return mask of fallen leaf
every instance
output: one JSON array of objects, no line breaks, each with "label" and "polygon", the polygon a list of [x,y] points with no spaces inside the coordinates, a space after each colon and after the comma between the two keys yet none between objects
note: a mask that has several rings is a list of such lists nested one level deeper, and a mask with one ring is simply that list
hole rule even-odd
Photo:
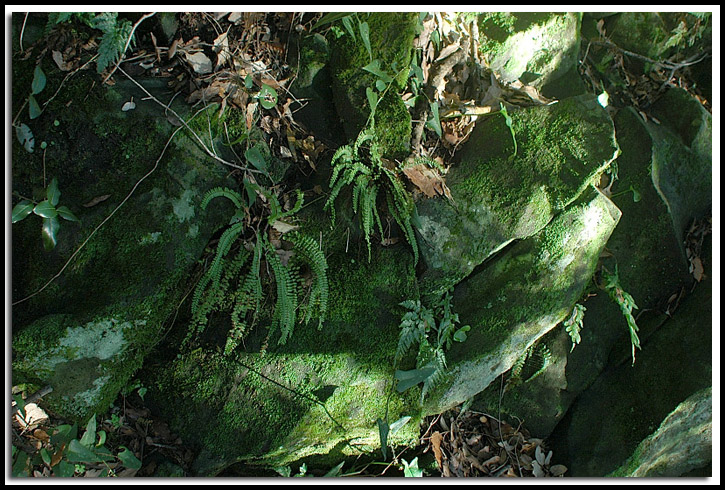
[{"label": "fallen leaf", "polygon": [[207,74],[213,71],[212,63],[210,59],[202,52],[198,52],[191,54],[185,52],[185,56],[187,60],[190,64],[196,73],[201,74]]},{"label": "fallen leaf", "polygon": [[451,199],[450,192],[445,183],[443,176],[425,164],[418,164],[420,165],[410,166],[403,169],[403,173],[408,177],[413,184],[417,187],[428,197],[435,197],[439,195],[443,195]]},{"label": "fallen leaf", "polygon": [[699,282],[703,279],[704,275],[704,268],[701,260],[699,257],[695,257],[692,261],[692,266],[693,270],[692,272],[695,279]]},{"label": "fallen leaf", "polygon": [[288,232],[293,231],[299,228],[297,225],[292,225],[279,220],[276,220],[272,225],[273,228],[283,234]]},{"label": "fallen leaf", "polygon": [[62,71],[70,71],[72,68],[72,63],[67,63],[64,59],[62,53],[54,50],[52,53],[52,58],[58,67]]},{"label": "fallen leaf", "polygon": [[107,195],[97,196],[90,201],[84,204],[81,205],[84,207],[89,208],[94,206],[108,199],[111,195],[109,194]]},{"label": "fallen leaf", "polygon": [[33,437],[43,442],[49,442],[50,439],[48,434],[42,429],[36,429],[33,433]]},{"label": "fallen leaf", "polygon": [[444,437],[437,431],[432,434],[431,438],[431,442],[434,454],[439,467],[441,468],[443,467],[442,460],[442,453],[440,445]]},{"label": "fallen leaf", "polygon": [[133,101],[133,100],[127,102],[123,105],[121,110],[124,112],[135,109],[136,105]]},{"label": "fallen leaf", "polygon": [[563,465],[559,464],[555,465],[553,465],[550,469],[550,474],[554,477],[562,476],[567,471],[567,467]]},{"label": "fallen leaf", "polygon": [[228,61],[231,57],[231,52],[229,51],[228,30],[218,36],[214,41],[213,51],[217,54],[217,58],[216,63],[214,70],[216,71]]}]

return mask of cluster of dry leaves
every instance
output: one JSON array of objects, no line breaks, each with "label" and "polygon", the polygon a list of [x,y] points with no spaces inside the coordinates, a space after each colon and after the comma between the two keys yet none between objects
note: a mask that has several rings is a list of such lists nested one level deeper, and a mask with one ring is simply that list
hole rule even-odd
[{"label": "cluster of dry leaves", "polygon": [[443,477],[561,477],[568,470],[564,465],[552,464],[553,451],[547,452],[543,440],[531,437],[527,430],[520,426],[516,427],[483,413],[469,410],[464,412],[458,408],[432,418],[430,425],[421,442],[426,445],[424,452],[432,451]]}]

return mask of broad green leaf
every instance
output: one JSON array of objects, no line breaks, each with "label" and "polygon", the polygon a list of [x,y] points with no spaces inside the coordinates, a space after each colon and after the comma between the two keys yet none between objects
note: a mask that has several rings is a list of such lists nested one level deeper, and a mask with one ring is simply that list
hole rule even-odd
[{"label": "broad green leaf", "polygon": [[19,451],[16,459],[12,466],[12,477],[26,477],[30,476],[30,456],[23,451]]},{"label": "broad green leaf", "polygon": [[55,218],[57,215],[57,211],[55,207],[48,200],[44,200],[37,204],[33,209],[33,213],[44,218]]},{"label": "broad green leaf", "polygon": [[86,447],[91,447],[95,445],[96,435],[96,427],[97,427],[95,414],[89,420],[87,424],[86,429],[83,435],[80,440],[80,443]]},{"label": "broad green leaf", "polygon": [[396,370],[395,377],[398,381],[397,391],[401,393],[413,386],[425,381],[427,379],[436,371],[435,367],[426,367],[421,369],[415,369],[406,371]]},{"label": "broad green leaf", "polygon": [[75,469],[74,465],[62,459],[57,465],[53,467],[53,475],[57,477],[68,478],[73,476]]},{"label": "broad green leaf", "polygon": [[355,39],[355,31],[352,22],[352,18],[351,16],[347,16],[342,18],[342,21],[343,25],[352,38]]},{"label": "broad green leaf", "polygon": [[95,451],[87,447],[76,439],[71,440],[66,453],[67,460],[70,462],[79,463],[91,463],[114,460],[113,456],[107,453],[107,451]]},{"label": "broad green leaf", "polygon": [[386,83],[390,83],[393,79],[388,73],[384,71],[380,65],[380,60],[376,59],[370,63],[362,68],[362,69],[371,73],[375,75],[380,79]]},{"label": "broad green leaf", "polygon": [[247,89],[251,89],[253,86],[253,79],[251,75],[252,74],[247,74],[244,81],[245,87]]},{"label": "broad green leaf", "polygon": [[250,163],[257,169],[263,172],[267,172],[268,171],[266,158],[258,146],[254,146],[245,151],[245,157],[249,163]]},{"label": "broad green leaf", "polygon": [[466,332],[470,330],[470,326],[466,325],[455,332],[453,337],[455,341],[462,342],[464,342],[467,338]]},{"label": "broad green leaf", "polygon": [[387,440],[389,432],[389,427],[387,423],[380,418],[376,420],[378,426],[381,446],[381,450],[383,455],[384,460],[387,459]]},{"label": "broad green leaf", "polygon": [[124,450],[118,454],[118,457],[126,468],[133,469],[141,469],[141,462],[134,454],[134,453],[124,446],[120,446]]},{"label": "broad green leaf", "polygon": [[371,61],[372,59],[372,52],[371,45],[369,37],[370,31],[369,25],[365,22],[361,22],[359,25],[360,34],[365,47],[369,54]]},{"label": "broad green leaf", "polygon": [[57,216],[52,218],[44,218],[42,227],[41,231],[41,235],[44,245],[45,250],[48,251],[52,250],[56,245],[57,241],[56,234],[60,226]]},{"label": "broad green leaf", "polygon": [[80,221],[70,210],[67,206],[61,206],[56,209],[56,210],[59,216],[69,221],[73,221],[78,222]]},{"label": "broad green leaf", "polygon": [[14,207],[12,211],[12,224],[20,221],[32,213],[34,207],[33,203],[27,200],[23,200]]},{"label": "broad green leaf", "polygon": [[29,111],[29,115],[30,119],[34,119],[41,115],[42,111],[35,98],[31,93],[28,99]]},{"label": "broad green leaf", "polygon": [[71,440],[77,438],[77,424],[72,425],[64,424],[56,427],[54,433],[50,436],[50,440],[54,447],[58,447],[62,445],[66,444]]},{"label": "broad green leaf", "polygon": [[331,12],[324,15],[310,30],[313,31],[318,28],[333,22],[343,19],[352,15],[350,12]]},{"label": "broad green leaf", "polygon": [[386,84],[382,80],[378,79],[375,84],[377,89],[379,92],[383,92],[386,88]]},{"label": "broad green leaf", "polygon": [[245,180],[244,183],[245,190],[247,195],[248,207],[252,206],[256,200],[257,195],[256,190],[258,187],[257,185]]},{"label": "broad green leaf", "polygon": [[57,178],[54,177],[51,181],[46,190],[46,197],[50,204],[55,207],[59,203],[60,192],[58,186]]},{"label": "broad green leaf", "polygon": [[269,86],[270,85],[263,84],[258,96],[259,101],[263,108],[270,109],[276,106],[278,99],[278,95],[275,89]]},{"label": "broad green leaf", "polygon": [[32,132],[26,124],[22,123],[18,126],[16,126],[16,136],[18,140],[29,153],[33,153],[34,147],[34,136]]},{"label": "broad green leaf", "polygon": [[339,464],[326,473],[323,477],[336,477],[340,476],[342,468],[344,464],[344,461]]},{"label": "broad green leaf", "polygon": [[366,90],[366,94],[371,110],[371,112],[374,112],[376,108],[378,101],[378,97],[376,93],[369,87],[367,87]]},{"label": "broad green leaf", "polygon": [[34,73],[34,78],[31,85],[32,94],[39,94],[45,88],[46,84],[46,77],[43,71],[39,65],[36,65]]},{"label": "broad green leaf", "polygon": [[46,448],[41,448],[40,453],[41,458],[44,463],[49,466],[50,466],[51,462],[51,457]]}]

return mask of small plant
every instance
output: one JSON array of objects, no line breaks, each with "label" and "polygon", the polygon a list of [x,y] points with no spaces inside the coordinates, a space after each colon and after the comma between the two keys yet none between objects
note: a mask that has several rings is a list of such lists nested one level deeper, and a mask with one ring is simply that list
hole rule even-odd
[{"label": "small plant", "polygon": [[641,349],[640,342],[637,333],[639,329],[632,313],[633,310],[638,308],[635,303],[633,297],[622,288],[618,275],[618,271],[615,265],[615,270],[613,274],[605,268],[602,268],[602,277],[604,281],[604,288],[612,300],[619,305],[620,309],[626,320],[629,328],[632,351],[632,366],[635,362],[635,349]]},{"label": "small plant", "polygon": [[565,328],[571,339],[572,345],[570,352],[572,352],[576,346],[581,342],[580,332],[583,327],[584,312],[587,310],[583,305],[576,303],[570,316],[564,323]]},{"label": "small plant", "polygon": [[510,375],[507,383],[507,387],[531,381],[540,375],[548,367],[551,362],[552,355],[549,349],[544,343],[538,342],[527,349],[517,360],[512,367]]},{"label": "small plant", "polygon": [[[368,246],[368,259],[371,260],[371,243],[370,238],[376,225],[381,236],[385,235],[378,209],[378,198],[385,197],[389,211],[402,230],[413,250],[415,263],[418,259],[418,248],[411,221],[414,213],[415,206],[412,199],[391,163],[383,159],[378,146],[374,139],[374,132],[371,128],[362,131],[352,146],[346,145],[339,148],[334,155],[332,161],[333,170],[330,181],[331,192],[323,209],[330,209],[333,223],[335,219],[335,201],[342,189],[347,186],[353,186],[353,211],[359,215],[360,224]],[[369,142],[369,148],[362,147],[365,142]]]},{"label": "small plant", "polygon": [[416,369],[408,371],[396,371],[395,376],[398,381],[397,391],[401,392],[423,381],[421,401],[425,398],[426,394],[442,380],[446,369],[445,351],[449,349],[453,341],[462,342],[467,338],[466,332],[471,328],[467,325],[459,328],[455,325],[459,322],[458,314],[452,313],[451,300],[451,292],[447,291],[431,308],[422,305],[420,301],[407,300],[399,304],[409,310],[402,318],[400,326],[401,330],[395,356],[396,366],[411,349],[414,345],[418,344],[418,351],[416,359]]},{"label": "small plant", "polygon": [[514,153],[508,157],[509,161],[513,160],[516,156],[517,152],[517,144],[515,134],[513,127],[513,121],[508,112],[502,101],[500,104],[500,113],[504,116],[506,124],[511,134],[514,146]]},{"label": "small plant", "polygon": [[67,206],[63,206],[57,207],[61,193],[58,188],[57,178],[53,178],[45,191],[46,197],[43,201],[37,202],[26,199],[21,200],[13,209],[11,219],[12,223],[18,222],[33,214],[42,218],[42,223],[41,234],[46,252],[55,248],[57,241],[56,235],[61,226],[58,217],[71,221],[79,222],[79,220],[70,210]]},{"label": "small plant", "polygon": [[[275,195],[253,183],[247,185],[262,194],[270,207],[267,223],[278,230],[290,231],[284,238],[292,243],[294,253],[283,262],[281,256],[262,230],[255,232],[253,241],[242,241],[233,257],[225,258],[245,229],[243,217],[245,206],[242,196],[229,188],[213,188],[205,195],[201,204],[203,210],[215,197],[225,197],[233,202],[237,210],[218,242],[216,253],[210,267],[198,283],[192,301],[192,324],[196,327],[188,334],[201,333],[207,324],[209,313],[219,309],[231,309],[232,328],[229,332],[224,352],[229,355],[244,339],[256,321],[256,316],[264,297],[261,273],[261,264],[264,259],[276,283],[276,302],[270,330],[280,329],[282,334],[279,343],[284,344],[291,334],[297,321],[298,309],[302,308],[305,324],[314,317],[318,318],[318,329],[322,326],[326,314],[328,297],[327,263],[324,255],[314,240],[296,231],[282,220],[296,213],[302,206],[303,194],[297,190],[297,201],[290,210],[284,211]],[[304,305],[300,305],[299,299],[303,290],[300,272],[302,266],[308,267],[313,277],[309,297]]]}]

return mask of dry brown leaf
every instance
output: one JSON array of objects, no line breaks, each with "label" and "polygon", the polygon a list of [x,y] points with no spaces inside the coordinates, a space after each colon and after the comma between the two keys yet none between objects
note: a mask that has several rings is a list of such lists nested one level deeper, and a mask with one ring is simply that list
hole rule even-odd
[{"label": "dry brown leaf", "polygon": [[64,59],[62,53],[54,50],[52,53],[52,58],[58,67],[62,71],[70,71],[72,68],[72,63],[67,63]]},{"label": "dry brown leaf", "polygon": [[440,445],[443,439],[441,433],[437,431],[432,434],[431,438],[431,442],[436,460],[440,468],[444,467],[443,466],[442,461],[442,453]]},{"label": "dry brown leaf", "polygon": [[450,192],[445,183],[443,176],[425,164],[418,164],[420,165],[410,166],[403,169],[403,173],[410,179],[410,181],[428,197],[435,197],[439,195],[445,196],[451,199]]},{"label": "dry brown leaf", "polygon": [[704,278],[704,268],[701,260],[699,257],[695,257],[692,261],[692,272],[695,279],[699,282]]},{"label": "dry brown leaf", "polygon": [[81,205],[84,207],[89,208],[94,206],[108,199],[111,195],[109,194],[107,195],[97,196],[90,201],[84,204]]},{"label": "dry brown leaf", "polygon": [[184,52],[186,59],[192,67],[195,72],[202,75],[211,73],[213,69],[211,61],[202,51],[191,54]]}]

